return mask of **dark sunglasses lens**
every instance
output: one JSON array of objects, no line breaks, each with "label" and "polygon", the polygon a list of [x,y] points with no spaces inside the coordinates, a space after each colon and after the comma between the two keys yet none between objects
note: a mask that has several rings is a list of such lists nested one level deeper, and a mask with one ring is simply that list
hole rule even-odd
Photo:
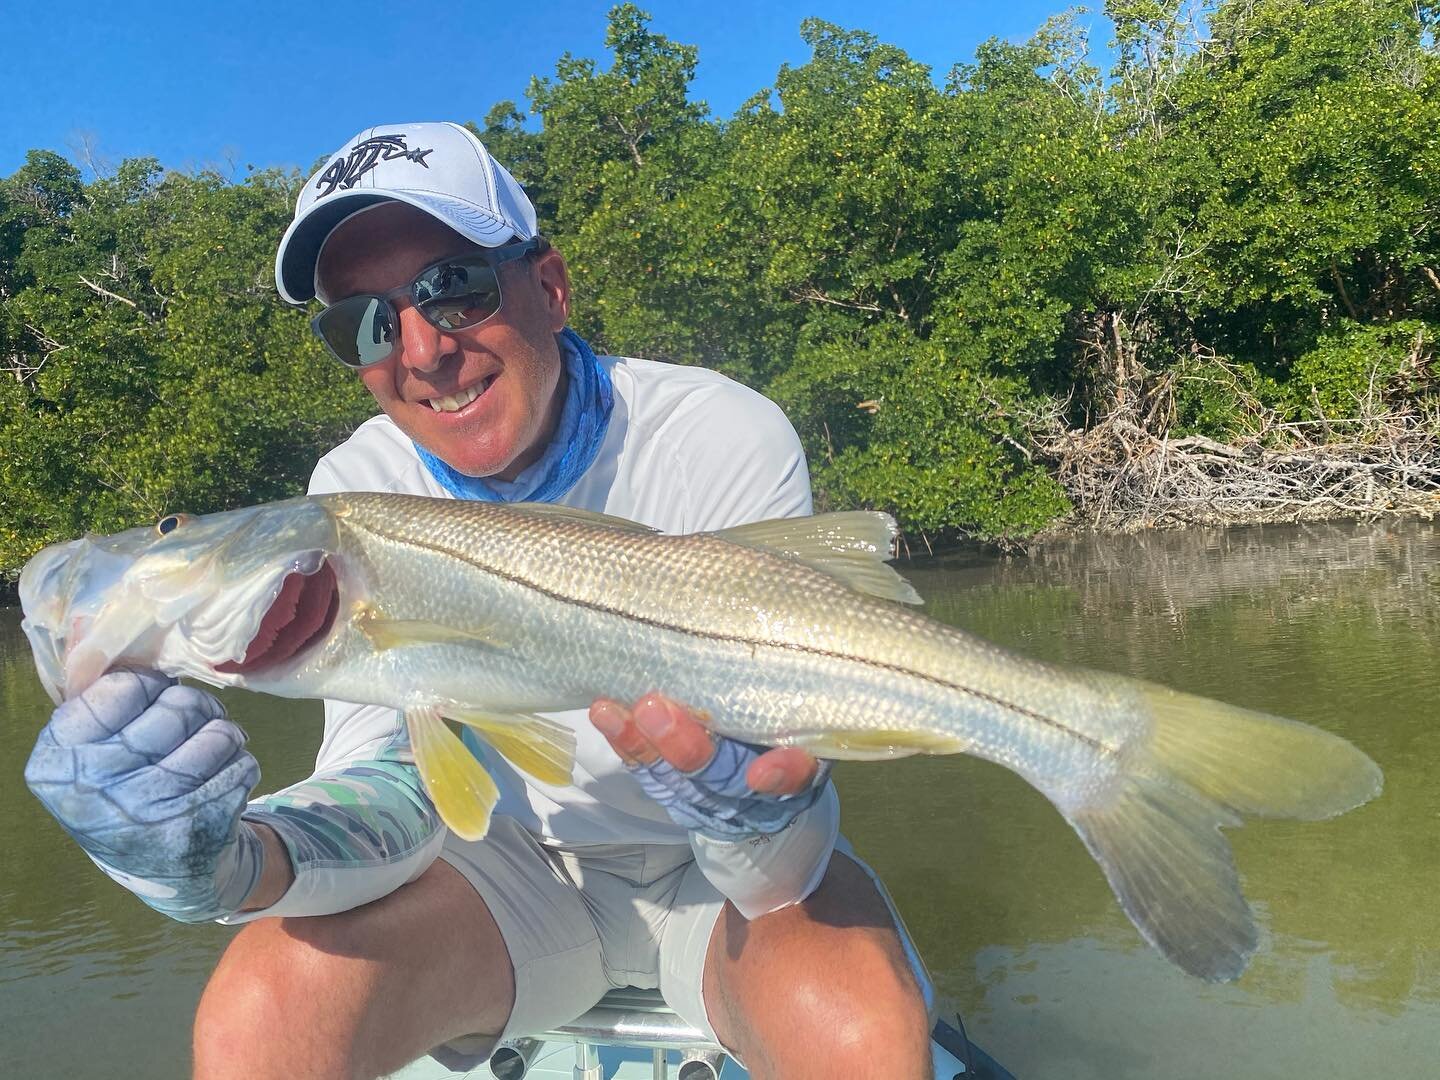
[{"label": "dark sunglasses lens", "polygon": [[480,258],[443,264],[432,268],[416,280],[413,289],[415,303],[429,321],[441,329],[454,330],[474,325],[492,316],[501,308],[501,298],[498,278],[494,268]]},{"label": "dark sunglasses lens", "polygon": [[372,296],[357,296],[339,302],[326,309],[316,320],[317,328],[325,341],[342,361],[351,366],[362,367],[384,360],[393,350],[394,330],[391,304],[381,298]]}]

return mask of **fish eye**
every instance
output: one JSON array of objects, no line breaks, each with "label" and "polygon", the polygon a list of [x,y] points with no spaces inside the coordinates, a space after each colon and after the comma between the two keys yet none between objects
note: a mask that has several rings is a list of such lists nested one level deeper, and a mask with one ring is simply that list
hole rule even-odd
[{"label": "fish eye", "polygon": [[194,520],[191,514],[180,513],[164,515],[156,524],[155,529],[159,536],[166,536],[182,525]]}]

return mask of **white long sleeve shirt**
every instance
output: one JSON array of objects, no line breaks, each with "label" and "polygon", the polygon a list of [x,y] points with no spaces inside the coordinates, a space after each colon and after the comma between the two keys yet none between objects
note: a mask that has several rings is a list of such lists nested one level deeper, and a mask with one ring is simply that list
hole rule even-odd
[{"label": "white long sleeve shirt", "polygon": [[[639,521],[667,533],[710,531],[770,518],[810,514],[809,473],[799,440],[781,410],[763,396],[712,371],[628,358],[601,357],[612,377],[615,407],[596,461],[560,503]],[[290,851],[296,881],[275,906],[225,920],[237,923],[261,916],[323,914],[346,910],[382,896],[422,873],[438,855],[446,832],[420,787],[397,710],[327,700],[324,738],[312,778],[252,804],[246,816],[274,827]],[[703,873],[749,918],[800,901],[820,883],[838,832],[838,802],[832,788],[782,833],[756,841],[720,842],[683,830],[645,795],[583,711],[551,714],[574,729],[578,747],[572,786],[550,786],[512,768],[496,754],[485,755],[502,794],[495,812],[511,816],[546,843],[571,846],[599,843],[690,843]],[[384,415],[373,418],[317,464],[310,492],[377,491],[450,497],[423,465],[409,439]]]}]

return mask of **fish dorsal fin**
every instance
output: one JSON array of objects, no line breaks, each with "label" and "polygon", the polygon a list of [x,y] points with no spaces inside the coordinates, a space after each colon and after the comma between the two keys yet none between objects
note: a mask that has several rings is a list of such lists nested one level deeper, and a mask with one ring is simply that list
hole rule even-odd
[{"label": "fish dorsal fin", "polygon": [[492,810],[500,795],[495,783],[474,755],[446,725],[439,712],[432,705],[406,709],[405,716],[417,767],[428,794],[446,825],[458,836],[467,840],[480,840],[488,830]]},{"label": "fish dorsal fin", "polygon": [[492,712],[459,705],[447,704],[439,707],[444,715],[479,731],[485,740],[514,765],[538,780],[556,786],[571,784],[575,755],[575,736],[572,730],[559,722],[533,714],[508,714]]},{"label": "fish dorsal fin", "polygon": [[592,511],[555,504],[534,502],[512,504],[514,508],[532,516],[566,520],[592,525],[605,527],[619,531],[632,533],[647,534],[658,532],[654,528],[628,519]]},{"label": "fish dorsal fin", "polygon": [[721,530],[713,534],[729,541],[789,556],[833,577],[860,592],[909,604],[921,604],[921,597],[907,581],[887,563],[897,531],[894,519],[888,514],[870,511],[848,511],[805,517],[774,519]]}]

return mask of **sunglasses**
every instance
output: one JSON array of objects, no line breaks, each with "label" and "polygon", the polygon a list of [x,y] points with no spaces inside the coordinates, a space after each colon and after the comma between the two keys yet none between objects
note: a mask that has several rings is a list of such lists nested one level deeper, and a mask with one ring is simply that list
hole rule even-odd
[{"label": "sunglasses", "polygon": [[311,320],[312,330],[336,359],[351,368],[364,368],[387,359],[394,352],[399,323],[394,301],[404,295],[430,325],[447,332],[475,326],[499,313],[502,303],[498,267],[504,263],[546,251],[549,245],[542,236],[530,240],[450,257],[424,269],[412,282],[383,294],[351,296],[328,306]]}]

